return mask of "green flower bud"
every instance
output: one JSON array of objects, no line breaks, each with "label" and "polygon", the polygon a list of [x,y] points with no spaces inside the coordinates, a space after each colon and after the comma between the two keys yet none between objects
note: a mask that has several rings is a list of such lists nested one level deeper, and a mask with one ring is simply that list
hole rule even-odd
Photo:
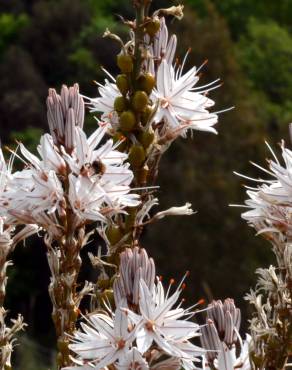
[{"label": "green flower bud", "polygon": [[155,78],[152,74],[148,73],[147,73],[139,76],[138,81],[139,88],[144,91],[149,95],[154,87],[155,87],[156,82]]},{"label": "green flower bud", "polygon": [[137,168],[141,166],[145,160],[146,158],[145,151],[142,145],[133,145],[130,150],[128,158],[129,163],[135,168]]},{"label": "green flower bud", "polygon": [[129,90],[129,86],[128,79],[126,74],[121,74],[117,76],[116,80],[116,84],[118,88],[122,94],[122,95],[126,95]]},{"label": "green flower bud", "polygon": [[106,235],[111,245],[113,245],[117,244],[120,240],[122,238],[123,234],[118,226],[115,226],[113,225],[109,227],[106,232]]},{"label": "green flower bud", "polygon": [[114,109],[119,113],[125,111],[127,108],[128,103],[126,98],[122,96],[120,96],[116,98],[114,102]]},{"label": "green flower bud", "polygon": [[145,126],[148,122],[152,113],[152,109],[151,106],[148,105],[144,111],[141,115],[141,117],[140,117],[142,125],[144,125]]},{"label": "green flower bud", "polygon": [[137,210],[136,208],[132,208],[132,207],[127,210],[128,214],[126,217],[125,226],[125,230],[126,232],[130,230],[134,226],[136,218]]},{"label": "green flower bud", "polygon": [[97,283],[98,284],[98,288],[103,289],[103,290],[109,288],[110,286],[110,280],[108,279],[99,279]]},{"label": "green flower bud", "polygon": [[148,22],[145,27],[146,32],[147,32],[150,37],[154,37],[157,32],[159,31],[160,27],[160,23],[159,18],[156,17]]},{"label": "green flower bud", "polygon": [[121,130],[128,132],[133,130],[136,124],[136,119],[135,115],[132,111],[128,110],[123,112],[120,117],[120,126]]},{"label": "green flower bud", "polygon": [[143,91],[136,91],[132,99],[132,105],[135,111],[140,112],[144,111],[146,107],[148,102],[148,98],[147,94]]},{"label": "green flower bud", "polygon": [[138,138],[139,142],[141,143],[144,148],[145,149],[146,149],[151,145],[153,141],[155,136],[153,132],[144,132],[144,131],[139,133]]},{"label": "green flower bud", "polygon": [[131,73],[133,70],[133,60],[131,56],[127,54],[122,53],[117,56],[117,64],[120,69],[122,72],[123,73]]}]

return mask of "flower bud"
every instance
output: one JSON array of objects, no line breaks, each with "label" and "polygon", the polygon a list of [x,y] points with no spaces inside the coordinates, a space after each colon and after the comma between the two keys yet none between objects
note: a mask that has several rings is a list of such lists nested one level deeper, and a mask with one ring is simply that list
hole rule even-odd
[{"label": "flower bud", "polygon": [[97,284],[99,289],[100,289],[104,290],[109,288],[110,286],[110,280],[108,279],[98,279]]},{"label": "flower bud", "polygon": [[146,24],[145,29],[147,33],[150,37],[154,37],[157,32],[159,31],[160,27],[160,22],[158,17],[155,17]]},{"label": "flower bud", "polygon": [[153,111],[152,110],[151,106],[148,105],[145,109],[143,113],[142,111],[141,117],[140,117],[142,125],[145,126],[148,122],[150,118]]},{"label": "flower bud", "polygon": [[141,166],[145,160],[146,157],[144,148],[140,145],[133,145],[130,150],[128,158],[130,164],[135,168],[137,168]]},{"label": "flower bud", "polygon": [[132,99],[132,105],[135,111],[140,112],[144,111],[144,110],[147,106],[148,101],[148,97],[146,93],[143,91],[136,91]]},{"label": "flower bud", "polygon": [[128,81],[127,76],[126,74],[121,74],[116,77],[116,84],[119,90],[122,94],[122,95],[126,95],[129,89],[129,85]]},{"label": "flower bud", "polygon": [[120,53],[117,57],[117,64],[118,66],[122,72],[123,73],[131,73],[133,70],[133,60],[131,56],[127,54]]},{"label": "flower bud", "polygon": [[113,245],[117,244],[120,240],[122,238],[123,234],[118,226],[117,226],[111,225],[113,226],[109,226],[106,232],[106,235],[111,245]]},{"label": "flower bud", "polygon": [[136,124],[136,119],[135,115],[132,111],[128,110],[123,112],[120,117],[120,126],[123,131],[132,131],[134,128]]},{"label": "flower bud", "polygon": [[125,111],[127,108],[127,103],[128,103],[126,98],[122,96],[120,96],[116,98],[114,102],[114,109],[118,112],[120,113],[121,112]]},{"label": "flower bud", "polygon": [[151,74],[150,73],[146,73],[139,76],[138,81],[139,88],[144,91],[149,95],[154,87],[156,83],[155,77]]},{"label": "flower bud", "polygon": [[139,133],[138,138],[139,142],[141,143],[144,148],[145,149],[146,149],[150,146],[153,141],[155,136],[153,132],[145,131]]}]

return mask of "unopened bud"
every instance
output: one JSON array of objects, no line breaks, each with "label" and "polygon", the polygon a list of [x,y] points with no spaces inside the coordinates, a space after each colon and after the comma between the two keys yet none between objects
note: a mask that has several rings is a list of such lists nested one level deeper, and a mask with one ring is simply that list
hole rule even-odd
[{"label": "unopened bud", "polygon": [[139,88],[144,91],[149,95],[154,87],[155,87],[156,82],[155,78],[152,74],[148,73],[147,73],[139,76],[138,81]]},{"label": "unopened bud", "polygon": [[154,37],[157,32],[159,31],[160,27],[160,21],[158,17],[155,17],[152,19],[145,25],[145,29],[147,33],[150,37]]},{"label": "unopened bud", "polygon": [[133,60],[131,56],[127,54],[122,53],[117,56],[117,64],[120,69],[122,72],[123,73],[131,73],[133,70]]},{"label": "unopened bud", "polygon": [[126,74],[121,74],[117,76],[116,80],[116,84],[118,88],[122,94],[122,95],[126,95],[129,89],[129,86],[128,79]]},{"label": "unopened bud", "polygon": [[136,119],[135,115],[132,111],[128,110],[123,112],[120,117],[120,126],[123,131],[132,131],[134,128],[136,124]]},{"label": "unopened bud", "polygon": [[143,126],[146,126],[153,112],[152,107],[148,105],[145,109],[143,113],[142,111],[141,118],[140,117],[141,121],[141,122]]},{"label": "unopened bud", "polygon": [[128,159],[130,164],[135,168],[137,168],[141,166],[145,160],[146,157],[144,148],[140,145],[133,145],[130,150]]},{"label": "unopened bud", "polygon": [[127,103],[128,103],[125,97],[121,96],[120,96],[116,98],[114,102],[114,109],[118,112],[122,112],[126,110],[127,108]]},{"label": "unopened bud", "polygon": [[107,228],[106,235],[108,239],[111,244],[112,245],[113,245],[117,244],[120,240],[122,238],[123,234],[118,226],[111,226]]},{"label": "unopened bud", "polygon": [[143,145],[144,149],[146,149],[153,143],[155,135],[154,136],[154,132],[145,131],[139,133],[138,138],[139,142]]},{"label": "unopened bud", "polygon": [[134,95],[132,101],[132,105],[135,111],[140,112],[144,111],[146,107],[148,102],[148,98],[147,94],[143,91],[136,91]]}]

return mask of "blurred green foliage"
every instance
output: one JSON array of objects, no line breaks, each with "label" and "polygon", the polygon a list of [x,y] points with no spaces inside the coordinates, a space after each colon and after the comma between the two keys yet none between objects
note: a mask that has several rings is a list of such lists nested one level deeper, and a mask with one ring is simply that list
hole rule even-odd
[{"label": "blurred green foliage", "polygon": [[[195,131],[193,139],[178,140],[164,157],[159,178],[161,209],[191,201],[198,212],[194,217],[162,221],[148,230],[144,238],[145,246],[157,260],[158,271],[168,277],[180,277],[187,268],[192,272],[186,294],[194,301],[204,295],[209,299],[230,296],[235,297],[246,312],[242,296],[255,281],[254,270],[260,266],[268,265],[272,257],[268,244],[257,238],[240,218],[240,210],[228,207],[228,203],[242,203],[245,197],[240,180],[232,174],[233,170],[257,177],[259,172],[249,167],[249,159],[263,164],[267,153],[264,147],[264,138],[273,144],[288,136],[287,124],[292,121],[292,31],[291,24],[292,2],[288,0],[194,0],[185,0],[185,18],[180,22],[172,19],[169,23],[170,32],[176,32],[179,40],[178,56],[181,60],[188,48],[193,47],[187,65],[201,65],[206,58],[210,63],[203,69],[201,83],[221,77],[225,84],[212,94],[218,110],[235,105],[235,109],[220,116],[218,137]],[[117,15],[132,18],[131,0],[1,0],[0,5],[0,95],[1,139],[12,146],[15,139],[24,141],[31,149],[38,143],[40,133],[46,130],[46,113],[45,100],[48,88],[79,82],[84,95],[97,96],[97,89],[92,80],[103,80],[102,65],[112,73],[116,73],[115,56],[119,51],[117,43],[101,37],[106,26],[125,37],[127,31]],[[22,312],[30,325],[28,332],[42,346],[49,347],[53,337],[49,300],[46,291],[48,275],[44,246],[36,238],[26,243],[28,247],[16,249],[14,256],[15,269],[11,274],[7,303],[12,313]],[[176,4],[178,1],[156,0],[152,2],[155,8]],[[92,117],[87,119],[91,131],[96,124]],[[35,361],[33,353],[30,358],[22,361]],[[41,363],[37,362],[36,368],[41,369]]]},{"label": "blurred green foliage", "polygon": [[280,104],[291,100],[292,92],[292,68],[291,64],[292,56],[292,36],[289,32],[274,21],[270,20],[260,24],[255,18],[251,18],[247,25],[247,32],[241,37],[237,46],[239,59],[246,75],[252,84],[252,88],[263,92],[271,102]]},{"label": "blurred green foliage", "polygon": [[28,24],[29,20],[28,16],[25,14],[14,15],[9,13],[4,13],[0,14],[0,53],[4,53],[3,52],[7,46],[17,38],[21,30]]}]

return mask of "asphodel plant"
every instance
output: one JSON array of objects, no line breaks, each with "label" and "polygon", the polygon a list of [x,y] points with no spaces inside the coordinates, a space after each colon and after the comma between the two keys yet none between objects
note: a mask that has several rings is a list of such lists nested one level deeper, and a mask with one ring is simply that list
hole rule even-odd
[{"label": "asphodel plant", "polygon": [[[52,317],[56,329],[58,353],[57,358],[57,368],[67,367],[78,361],[88,362],[86,357],[78,360],[69,345],[70,339],[76,335],[76,323],[80,313],[79,306],[84,295],[98,293],[98,310],[105,305],[113,295],[113,286],[122,288],[122,282],[118,278],[119,274],[120,254],[135,249],[135,256],[146,255],[141,248],[139,239],[145,225],[150,224],[168,215],[189,215],[193,213],[189,204],[154,213],[150,209],[159,203],[155,196],[156,184],[160,158],[175,139],[186,135],[189,130],[202,130],[216,132],[213,126],[217,121],[217,114],[207,110],[215,103],[206,96],[207,92],[218,86],[218,81],[199,88],[195,86],[199,79],[196,68],[183,72],[186,55],[182,64],[174,64],[177,40],[175,35],[169,36],[164,16],[182,18],[182,6],[160,9],[149,15],[150,1],[133,1],[137,19],[124,22],[129,28],[129,40],[124,42],[116,35],[107,30],[104,35],[120,43],[121,49],[115,60],[121,72],[115,78],[105,71],[110,80],[99,86],[99,98],[85,98],[81,95],[77,84],[71,87],[63,86],[59,94],[55,89],[50,89],[47,100],[47,115],[49,131],[42,136],[35,155],[28,151],[21,142],[12,154],[8,171],[0,172],[6,184],[1,188],[1,215],[5,232],[24,226],[38,233],[45,241],[51,276],[49,291],[53,308]],[[91,283],[79,283],[78,278],[81,265],[80,251],[97,232],[103,237],[105,244],[104,251],[91,259],[101,267],[101,274],[96,287]],[[141,270],[145,275],[135,278],[135,310],[139,313],[140,280],[143,276],[150,289],[157,289],[154,262],[150,264],[149,271],[145,272],[145,259],[141,258]],[[98,127],[88,138],[83,128],[85,111],[84,98],[93,112],[97,112]],[[24,165],[22,170],[13,172],[12,163],[19,158]],[[115,295],[115,306],[123,317],[129,317],[120,305]],[[96,366],[106,355],[100,354],[90,360]],[[133,293],[128,286],[128,295]],[[112,358],[111,363],[115,362],[118,358]]]},{"label": "asphodel plant", "polygon": [[[151,0],[134,0],[135,20],[122,20],[129,29],[129,39],[124,41],[107,29],[104,36],[120,44],[120,51],[115,60],[120,71],[116,77],[103,69],[107,77],[104,84],[98,84],[98,97],[91,98],[80,95],[78,83],[71,87],[64,85],[59,93],[50,88],[47,99],[47,115],[49,131],[42,136],[35,155],[28,151],[21,142],[14,151],[7,166],[1,153],[0,204],[0,302],[2,306],[5,294],[7,257],[17,242],[36,232],[44,239],[51,275],[49,293],[52,303],[52,315],[57,337],[57,369],[107,369],[111,370],[140,369],[213,369],[226,370],[259,368],[256,360],[271,370],[269,358],[273,358],[271,342],[261,352],[256,329],[252,326],[252,336],[243,341],[239,333],[241,316],[232,299],[211,302],[204,310],[202,299],[185,309],[180,295],[185,286],[186,273],[176,288],[172,279],[166,291],[157,275],[155,263],[141,244],[141,236],[145,227],[168,216],[193,215],[190,203],[165,210],[153,210],[160,205],[156,192],[160,160],[174,141],[186,137],[190,131],[206,131],[216,133],[214,126],[218,119],[218,112],[211,110],[214,103],[208,96],[210,91],[220,86],[219,79],[200,87],[198,71],[204,66],[183,71],[189,50],[180,63],[176,57],[177,36],[168,33],[167,18],[183,18],[183,6],[180,5],[149,12]],[[89,255],[93,266],[99,269],[98,282],[82,282],[78,280],[82,261],[79,251],[98,235],[104,241],[95,255]],[[12,334],[24,326],[20,318],[10,330],[5,327],[5,312],[3,308],[0,323],[2,369],[11,369]],[[291,324],[286,320],[277,345],[282,346],[276,363],[286,367],[289,350],[286,340],[291,332]],[[88,138],[83,128],[86,105],[97,120],[97,129]],[[289,246],[281,251],[286,264],[284,280],[291,271],[291,251]],[[291,311],[291,291],[287,289],[282,293],[285,298],[285,315]],[[206,323],[200,325],[193,320],[196,312],[207,310]],[[81,313],[80,304],[85,295],[91,295],[91,305]],[[13,172],[13,162],[20,159],[24,166],[22,170]]]}]

